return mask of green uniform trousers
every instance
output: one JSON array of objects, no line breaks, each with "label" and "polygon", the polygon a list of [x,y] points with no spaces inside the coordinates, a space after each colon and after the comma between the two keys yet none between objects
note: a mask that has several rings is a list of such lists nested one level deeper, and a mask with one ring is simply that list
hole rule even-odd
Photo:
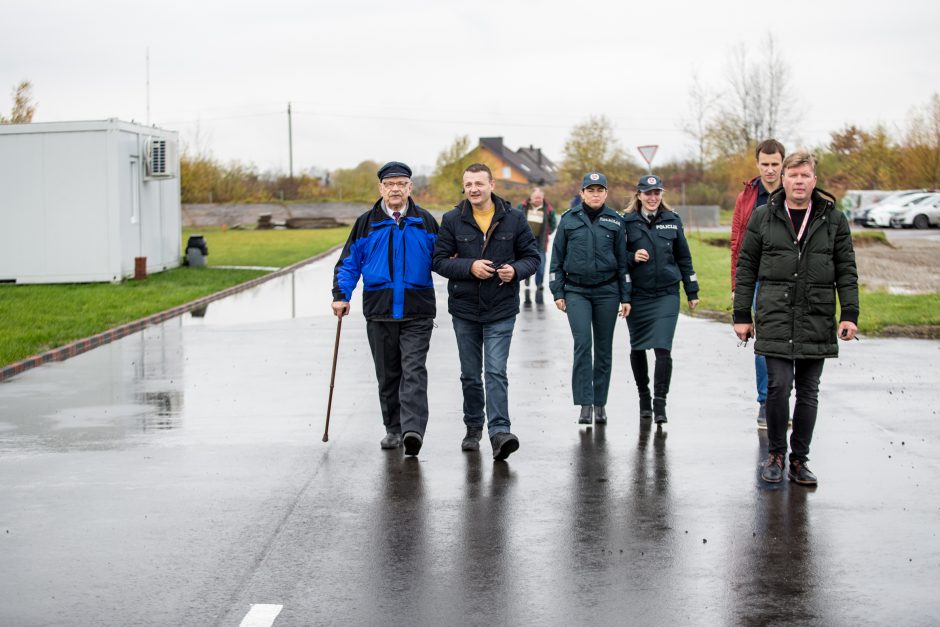
[{"label": "green uniform trousers", "polygon": [[612,344],[620,303],[619,287],[616,283],[592,288],[566,287],[565,296],[567,315],[574,341],[574,353],[572,375],[572,390],[574,405],[606,405],[612,366]]}]

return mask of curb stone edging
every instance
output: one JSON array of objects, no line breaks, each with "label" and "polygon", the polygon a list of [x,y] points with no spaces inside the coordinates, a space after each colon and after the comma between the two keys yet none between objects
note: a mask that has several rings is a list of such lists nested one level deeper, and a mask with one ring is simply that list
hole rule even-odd
[{"label": "curb stone edging", "polygon": [[339,244],[321,253],[281,269],[198,299],[113,328],[98,334],[80,339],[60,347],[35,355],[0,368],[0,384],[26,371],[50,362],[62,361],[137,332],[145,328],[189,312],[231,295],[250,289],[275,278],[285,275],[330,255],[343,245]]}]

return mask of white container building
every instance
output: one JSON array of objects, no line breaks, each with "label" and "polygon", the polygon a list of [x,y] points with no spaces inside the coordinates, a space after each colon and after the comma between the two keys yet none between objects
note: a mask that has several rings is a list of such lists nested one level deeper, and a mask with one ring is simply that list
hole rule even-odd
[{"label": "white container building", "polygon": [[0,282],[33,283],[114,282],[135,274],[135,258],[145,258],[148,274],[179,266],[181,259],[181,214],[178,145],[178,133],[114,119],[99,121],[0,125]]}]

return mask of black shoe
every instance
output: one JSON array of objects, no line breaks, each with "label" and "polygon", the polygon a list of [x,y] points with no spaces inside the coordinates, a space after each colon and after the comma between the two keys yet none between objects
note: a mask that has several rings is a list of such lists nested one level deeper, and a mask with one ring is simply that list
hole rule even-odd
[{"label": "black shoe", "polygon": [[382,449],[394,449],[398,448],[401,444],[401,434],[394,432],[387,432],[384,438],[381,440],[380,445]]},{"label": "black shoe", "polygon": [[535,297],[535,303],[538,305],[544,305],[544,299],[543,290],[541,286],[536,288]]},{"label": "black shoe", "polygon": [[592,415],[593,405],[581,405],[580,415],[578,420],[578,424],[584,424],[588,425],[592,424]]},{"label": "black shoe", "polygon": [[806,466],[805,462],[798,460],[792,460],[789,465],[788,476],[790,480],[800,485],[811,486],[816,486],[818,482],[814,473]]},{"label": "black shoe", "polygon": [[405,455],[414,456],[418,455],[423,443],[423,438],[418,432],[408,432],[403,435],[402,441],[404,445]]},{"label": "black shoe", "polygon": [[783,478],[783,472],[784,458],[783,454],[770,453],[767,460],[764,465],[761,474],[761,478],[768,483],[780,483]]},{"label": "black shoe", "polygon": [[594,405],[594,420],[596,424],[607,424],[607,417],[606,413],[605,406],[601,405]]},{"label": "black shoe", "polygon": [[519,449],[519,441],[517,437],[510,433],[498,433],[490,438],[493,451],[494,460],[499,461],[504,460],[512,453]]},{"label": "black shoe", "polygon": [[479,450],[479,443],[482,437],[482,429],[477,427],[467,427],[467,432],[461,444],[461,450],[469,452]]},{"label": "black shoe", "polygon": [[640,392],[639,401],[639,414],[641,419],[650,419],[653,417],[652,400],[647,388],[646,393]]},{"label": "black shoe", "polygon": [[666,399],[664,398],[655,397],[653,400],[653,415],[656,424],[662,424],[667,422],[666,409]]},{"label": "black shoe", "polygon": [[532,303],[530,295],[530,291],[527,287],[524,291],[524,306],[531,306]]}]

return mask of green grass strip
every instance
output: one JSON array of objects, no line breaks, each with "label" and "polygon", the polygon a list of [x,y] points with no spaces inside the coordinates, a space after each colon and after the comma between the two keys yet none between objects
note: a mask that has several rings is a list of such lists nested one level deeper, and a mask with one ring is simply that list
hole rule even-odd
[{"label": "green grass strip", "polygon": [[344,241],[349,228],[285,231],[223,231],[218,228],[186,229],[183,235],[184,246],[189,234],[196,233],[204,235],[209,247],[209,268],[179,268],[151,275],[144,281],[127,280],[119,284],[0,285],[0,366],[8,364],[229,288],[268,273],[260,270],[231,270],[210,267],[223,265],[284,267],[318,254]]}]

